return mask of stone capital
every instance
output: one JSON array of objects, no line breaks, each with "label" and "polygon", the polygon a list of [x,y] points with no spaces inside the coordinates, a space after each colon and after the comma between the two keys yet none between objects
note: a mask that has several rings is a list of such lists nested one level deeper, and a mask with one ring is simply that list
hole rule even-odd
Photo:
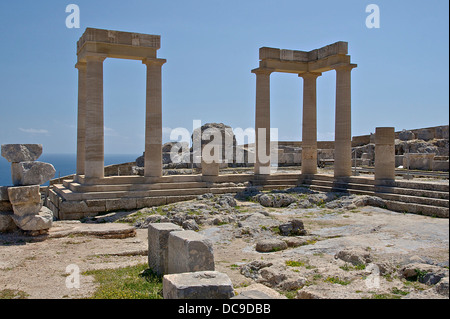
[{"label": "stone capital", "polygon": [[75,68],[79,69],[77,70],[86,69],[86,67],[87,63],[84,61],[79,61],[75,64]]},{"label": "stone capital", "polygon": [[301,77],[305,79],[307,78],[310,79],[308,78],[314,79],[322,75],[322,73],[320,72],[304,72],[306,73],[302,73],[298,74],[298,77]]},{"label": "stone capital", "polygon": [[151,65],[157,65],[161,66],[167,62],[167,60],[166,59],[150,58],[146,58],[142,60],[142,63],[148,66]]},{"label": "stone capital", "polygon": [[257,75],[261,75],[260,74],[264,75],[268,75],[269,76],[273,71],[274,73],[274,69],[266,68],[255,68],[257,69],[253,69],[251,72]]},{"label": "stone capital", "polygon": [[87,55],[83,58],[87,61],[86,62],[94,61],[103,62],[106,58],[107,56],[103,54],[89,54],[91,55]]},{"label": "stone capital", "polygon": [[352,69],[357,67],[357,64],[339,64],[337,65],[336,65],[332,68],[335,69],[337,71],[351,71]]}]

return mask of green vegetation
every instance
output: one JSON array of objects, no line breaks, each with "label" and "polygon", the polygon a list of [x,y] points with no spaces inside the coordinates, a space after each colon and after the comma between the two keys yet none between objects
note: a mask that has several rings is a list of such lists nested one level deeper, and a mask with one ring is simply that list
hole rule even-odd
[{"label": "green vegetation", "polygon": [[367,267],[366,266],[365,264],[358,264],[354,266],[346,263],[344,266],[338,267],[341,268],[341,269],[346,271],[357,270],[363,270]]},{"label": "green vegetation", "polygon": [[84,272],[83,275],[92,275],[97,283],[99,283],[99,287],[91,297],[93,299],[162,299],[162,277],[158,276],[149,269],[147,269],[147,264],[141,264],[139,265],[115,269],[93,270]]},{"label": "green vegetation", "polygon": [[4,290],[0,290],[0,299],[27,299],[27,298],[29,295],[23,291],[12,289],[2,289]]},{"label": "green vegetation", "polygon": [[330,276],[325,279],[324,278],[324,282],[332,283],[335,284],[346,285],[350,284],[350,281],[342,280],[338,277],[336,276],[332,277]]},{"label": "green vegetation", "polygon": [[305,266],[305,263],[303,262],[290,260],[286,260],[288,261],[285,261],[286,266],[293,267],[300,267]]}]

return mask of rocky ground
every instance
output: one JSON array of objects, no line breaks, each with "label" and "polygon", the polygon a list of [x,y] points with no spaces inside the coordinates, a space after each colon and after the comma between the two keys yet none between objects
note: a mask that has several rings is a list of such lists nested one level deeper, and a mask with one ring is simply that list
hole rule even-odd
[{"label": "rocky ground", "polygon": [[[0,290],[23,291],[30,298],[77,298],[90,296],[96,287],[91,277],[82,275],[79,289],[68,289],[65,284],[67,265],[76,264],[82,272],[93,269],[114,268],[147,262],[147,224],[155,222],[172,222],[201,233],[213,242],[216,270],[227,273],[237,291],[255,289],[266,292],[275,298],[448,298],[449,257],[449,220],[424,216],[392,212],[383,208],[383,201],[377,197],[315,192],[305,188],[297,188],[286,191],[261,192],[251,189],[237,195],[201,195],[195,200],[133,211],[112,213],[87,219],[83,223],[67,222],[56,222],[45,241],[32,241],[13,234],[0,236]],[[136,228],[135,236],[130,235],[130,224]],[[116,227],[109,235],[106,229]]]}]

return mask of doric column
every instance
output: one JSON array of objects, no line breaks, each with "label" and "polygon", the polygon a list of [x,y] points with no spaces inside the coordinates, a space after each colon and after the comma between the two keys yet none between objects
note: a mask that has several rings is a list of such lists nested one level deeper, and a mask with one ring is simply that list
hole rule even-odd
[{"label": "doric column", "polygon": [[104,56],[86,56],[86,109],[85,164],[85,178],[104,178],[104,128],[103,105],[103,62],[105,58]]},{"label": "doric column", "polygon": [[254,171],[255,175],[266,175],[270,174],[270,150],[271,152],[270,143],[270,75],[273,70],[263,69],[256,69],[251,72],[256,73],[256,97],[255,120],[255,160]]},{"label": "doric column", "polygon": [[298,75],[303,78],[303,111],[302,134],[302,157],[301,170],[302,174],[317,174],[317,120],[316,97],[316,78],[321,75],[321,73],[307,72]]},{"label": "doric column", "polygon": [[352,140],[351,131],[351,70],[356,66],[351,64],[335,67],[336,73],[336,100],[335,123],[335,143],[334,166],[334,177],[347,177],[351,176],[351,138]]},{"label": "doric column", "polygon": [[77,132],[77,150],[76,173],[78,175],[84,175],[85,171],[85,148],[86,126],[86,62],[78,62],[75,67],[78,69],[78,109]]},{"label": "doric column", "polygon": [[395,180],[395,127],[377,127],[375,133],[375,180],[384,182],[389,181]]},{"label": "doric column", "polygon": [[151,59],[149,58],[142,61],[147,67],[146,108],[145,146],[144,167],[144,175],[148,177],[158,177],[162,176],[162,80],[161,71],[162,65],[167,61],[164,59]]}]

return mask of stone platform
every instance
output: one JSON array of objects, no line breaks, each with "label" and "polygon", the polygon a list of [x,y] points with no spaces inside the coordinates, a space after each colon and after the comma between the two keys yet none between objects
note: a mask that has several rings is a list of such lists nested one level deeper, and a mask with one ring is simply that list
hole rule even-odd
[{"label": "stone platform", "polygon": [[286,189],[301,186],[308,187],[313,190],[327,192],[342,192],[367,195],[374,195],[384,199],[389,210],[449,218],[449,185],[440,183],[397,180],[382,184],[369,177],[355,176],[344,178],[335,178],[331,175],[320,174],[306,175],[295,173],[280,173],[264,176],[249,174],[234,174],[214,176],[190,175],[181,175],[157,177],[129,176],[113,176],[87,182],[82,175],[74,179],[64,180],[63,184],[55,184],[49,191],[46,204],[58,219],[64,220],[77,219],[108,211],[141,209],[145,207],[158,206],[176,202],[194,199],[199,195],[207,193],[219,194],[240,192],[249,187],[254,187],[260,190]]}]

